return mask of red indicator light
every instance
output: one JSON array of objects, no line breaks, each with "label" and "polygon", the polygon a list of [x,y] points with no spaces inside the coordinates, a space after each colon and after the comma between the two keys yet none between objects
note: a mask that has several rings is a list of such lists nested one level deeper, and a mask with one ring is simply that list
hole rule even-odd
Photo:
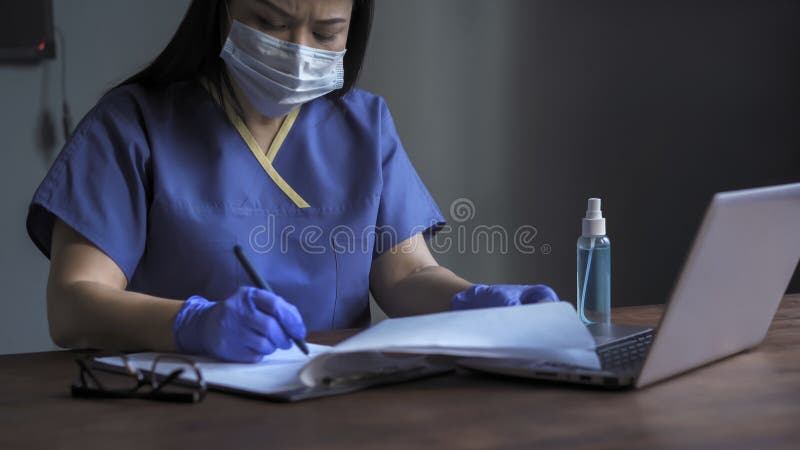
[{"label": "red indicator light", "polygon": [[37,46],[37,51],[44,51],[45,47],[45,42],[43,39]]}]

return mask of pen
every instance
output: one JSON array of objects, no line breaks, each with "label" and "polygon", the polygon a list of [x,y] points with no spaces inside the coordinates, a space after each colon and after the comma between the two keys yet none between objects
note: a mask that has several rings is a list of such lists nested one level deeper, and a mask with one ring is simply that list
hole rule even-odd
[{"label": "pen", "polygon": [[[269,291],[275,293],[271,287],[256,271],[244,254],[242,248],[238,245],[234,245],[234,252],[240,262],[257,288]],[[304,340],[291,337],[291,339],[295,344],[305,355],[309,355],[309,350]]]}]

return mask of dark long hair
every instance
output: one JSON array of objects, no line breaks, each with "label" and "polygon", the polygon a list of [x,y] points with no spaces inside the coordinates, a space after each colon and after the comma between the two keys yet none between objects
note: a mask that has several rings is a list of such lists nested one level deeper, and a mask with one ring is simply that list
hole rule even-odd
[{"label": "dark long hair", "polygon": [[[228,18],[227,0],[193,0],[177,30],[167,46],[151,64],[118,85],[139,84],[146,88],[162,87],[175,82],[190,80],[202,77],[210,81],[213,88],[217,90],[218,98],[222,98],[223,89],[232,92],[230,81],[224,68],[224,62],[219,56],[226,37]],[[344,58],[344,82],[343,87],[328,94],[329,99],[339,100],[355,85],[362,68],[371,27],[374,8],[374,0],[353,0],[350,25],[346,45],[347,51]]]}]

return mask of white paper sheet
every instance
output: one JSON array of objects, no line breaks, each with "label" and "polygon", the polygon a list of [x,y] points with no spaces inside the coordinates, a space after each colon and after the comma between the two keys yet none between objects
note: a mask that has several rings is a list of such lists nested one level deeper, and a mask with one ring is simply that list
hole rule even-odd
[{"label": "white paper sheet", "polygon": [[[446,360],[398,355],[403,354],[501,358],[522,358],[598,369],[600,365],[595,352],[594,340],[570,304],[563,302],[442,313],[396,319],[388,319],[344,341],[335,347],[309,344],[311,360],[295,347],[268,355],[260,363],[252,364],[227,363],[204,357],[190,356],[201,370],[209,385],[262,394],[270,394],[319,384],[322,380],[406,372],[450,364]],[[149,371],[157,353],[128,354],[129,361],[141,370]],[[119,357],[97,358],[100,362],[119,367],[123,364]],[[159,363],[157,373],[168,374],[176,365]]]},{"label": "white paper sheet", "polygon": [[[298,388],[303,386],[298,377],[299,370],[309,361],[309,357],[294,346],[287,350],[279,350],[272,354],[264,357],[260,363],[253,364],[224,362],[210,358],[191,355],[175,355],[193,360],[204,376],[207,384],[215,386],[262,394],[268,394]],[[137,368],[144,371],[150,371],[155,357],[169,354],[156,353],[138,353],[128,355],[128,360]],[[308,344],[311,358],[329,351],[332,347],[313,344]],[[178,367],[180,363],[172,363],[168,362],[159,362],[157,372],[162,375],[166,374]],[[99,362],[117,367],[122,367],[122,360],[118,357],[96,358]],[[180,378],[190,379],[194,378],[191,374],[185,373]]]},{"label": "white paper sheet", "polygon": [[600,369],[600,363],[595,352],[595,342],[588,330],[578,318],[575,310],[568,302],[533,304],[514,307],[491,308],[442,313],[387,320],[344,341],[325,354],[308,363],[300,373],[301,380],[307,385],[313,386],[335,371],[340,376],[347,376],[347,368],[336,362],[342,353],[375,352],[389,352],[448,355],[470,357],[523,358]]}]

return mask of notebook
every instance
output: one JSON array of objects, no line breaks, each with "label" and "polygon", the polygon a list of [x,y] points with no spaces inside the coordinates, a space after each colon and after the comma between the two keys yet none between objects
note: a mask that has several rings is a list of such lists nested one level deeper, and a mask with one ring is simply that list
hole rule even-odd
[{"label": "notebook", "polygon": [[[193,355],[189,356],[201,370],[209,388],[272,400],[291,401],[350,392],[372,386],[405,381],[450,372],[455,366],[455,360],[462,357],[527,359],[595,369],[600,369],[594,340],[569,303],[560,302],[448,312],[385,320],[332,347],[309,344],[310,356],[303,355],[296,347],[277,351],[254,364],[230,363]],[[148,372],[159,353],[135,353],[128,356],[129,361],[140,370]],[[119,370],[123,365],[120,357],[96,358],[98,365],[109,370]],[[175,367],[159,364],[157,371],[161,374],[169,373]]]}]

